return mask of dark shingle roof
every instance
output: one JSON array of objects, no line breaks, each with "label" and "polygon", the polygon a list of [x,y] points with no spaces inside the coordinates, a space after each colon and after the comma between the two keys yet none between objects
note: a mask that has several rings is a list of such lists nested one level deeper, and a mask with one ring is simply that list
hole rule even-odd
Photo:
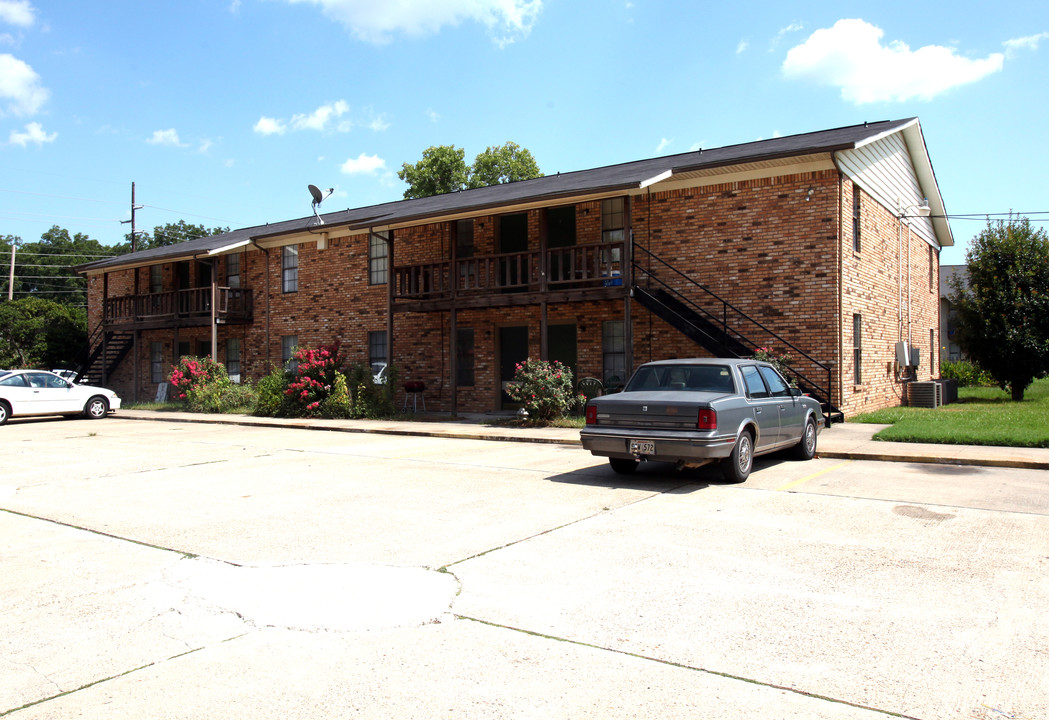
[{"label": "dark shingle roof", "polygon": [[[356,229],[410,222],[531,202],[541,202],[589,194],[635,189],[666,173],[677,174],[709,168],[850,149],[879,136],[899,130],[914,122],[914,117],[903,120],[877,122],[648,159],[586,170],[556,174],[533,179],[423,198],[400,201],[324,214],[323,219],[327,227],[348,227]],[[81,272],[145,265],[197,256],[242,242],[304,231],[315,221],[311,216],[281,222],[239,229],[230,232],[90,263],[76,268]]]}]

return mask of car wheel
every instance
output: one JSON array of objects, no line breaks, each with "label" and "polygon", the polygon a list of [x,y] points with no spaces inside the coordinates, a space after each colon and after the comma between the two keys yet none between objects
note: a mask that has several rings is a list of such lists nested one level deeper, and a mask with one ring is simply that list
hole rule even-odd
[{"label": "car wheel", "polygon": [[633,474],[636,470],[639,464],[637,460],[620,458],[609,458],[609,463],[614,472],[625,475]]},{"label": "car wheel", "polygon": [[740,435],[729,457],[721,460],[721,470],[726,481],[734,483],[741,483],[746,481],[752,469],[753,457],[753,435],[748,431],[744,431]]},{"label": "car wheel", "polygon": [[804,460],[810,460],[816,455],[817,437],[817,432],[816,421],[810,417],[806,422],[802,436],[798,443],[793,450],[794,455],[797,459]]},{"label": "car wheel", "polygon": [[99,419],[105,417],[108,412],[109,407],[108,402],[103,396],[94,396],[87,403],[84,410],[85,416],[91,419]]},{"label": "car wheel", "polygon": [[6,423],[10,416],[11,412],[9,405],[4,401],[0,401],[0,426]]}]

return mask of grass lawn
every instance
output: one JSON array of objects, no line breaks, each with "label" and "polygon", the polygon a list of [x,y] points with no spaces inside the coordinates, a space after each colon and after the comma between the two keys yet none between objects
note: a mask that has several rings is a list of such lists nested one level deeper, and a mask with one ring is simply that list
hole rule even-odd
[{"label": "grass lawn", "polygon": [[850,418],[850,422],[891,424],[892,426],[876,434],[874,439],[887,441],[1025,447],[1049,447],[1049,377],[1034,382],[1026,391],[1024,400],[1019,403],[1012,402],[1007,392],[994,388],[971,387],[959,389],[959,402],[934,409],[905,407],[890,408]]}]

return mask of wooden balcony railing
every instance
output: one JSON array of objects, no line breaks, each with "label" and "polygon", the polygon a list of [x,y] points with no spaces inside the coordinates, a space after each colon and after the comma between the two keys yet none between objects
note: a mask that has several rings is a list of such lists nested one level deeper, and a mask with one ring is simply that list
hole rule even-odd
[{"label": "wooden balcony railing", "polygon": [[544,253],[533,251],[472,257],[455,261],[442,261],[394,267],[394,299],[417,300],[446,298],[454,295],[472,295],[501,292],[546,291],[622,285],[622,260],[624,242],[579,245],[550,249]]},{"label": "wooden balcony railing", "polygon": [[[211,318],[212,291],[211,286],[184,290],[107,298],[105,302],[105,320],[106,324],[163,323],[169,321],[173,323],[186,319]],[[216,317],[221,322],[244,322],[252,320],[253,314],[252,293],[250,289],[219,287],[216,294]]]}]

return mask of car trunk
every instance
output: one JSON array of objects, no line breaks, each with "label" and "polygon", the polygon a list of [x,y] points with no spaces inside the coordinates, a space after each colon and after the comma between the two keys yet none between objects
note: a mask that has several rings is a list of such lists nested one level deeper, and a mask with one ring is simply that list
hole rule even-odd
[{"label": "car trunk", "polygon": [[699,409],[711,407],[714,400],[725,395],[704,392],[684,393],[677,391],[646,391],[617,394],[601,397],[594,403],[597,411],[596,426],[612,427],[666,429],[696,429]]}]

